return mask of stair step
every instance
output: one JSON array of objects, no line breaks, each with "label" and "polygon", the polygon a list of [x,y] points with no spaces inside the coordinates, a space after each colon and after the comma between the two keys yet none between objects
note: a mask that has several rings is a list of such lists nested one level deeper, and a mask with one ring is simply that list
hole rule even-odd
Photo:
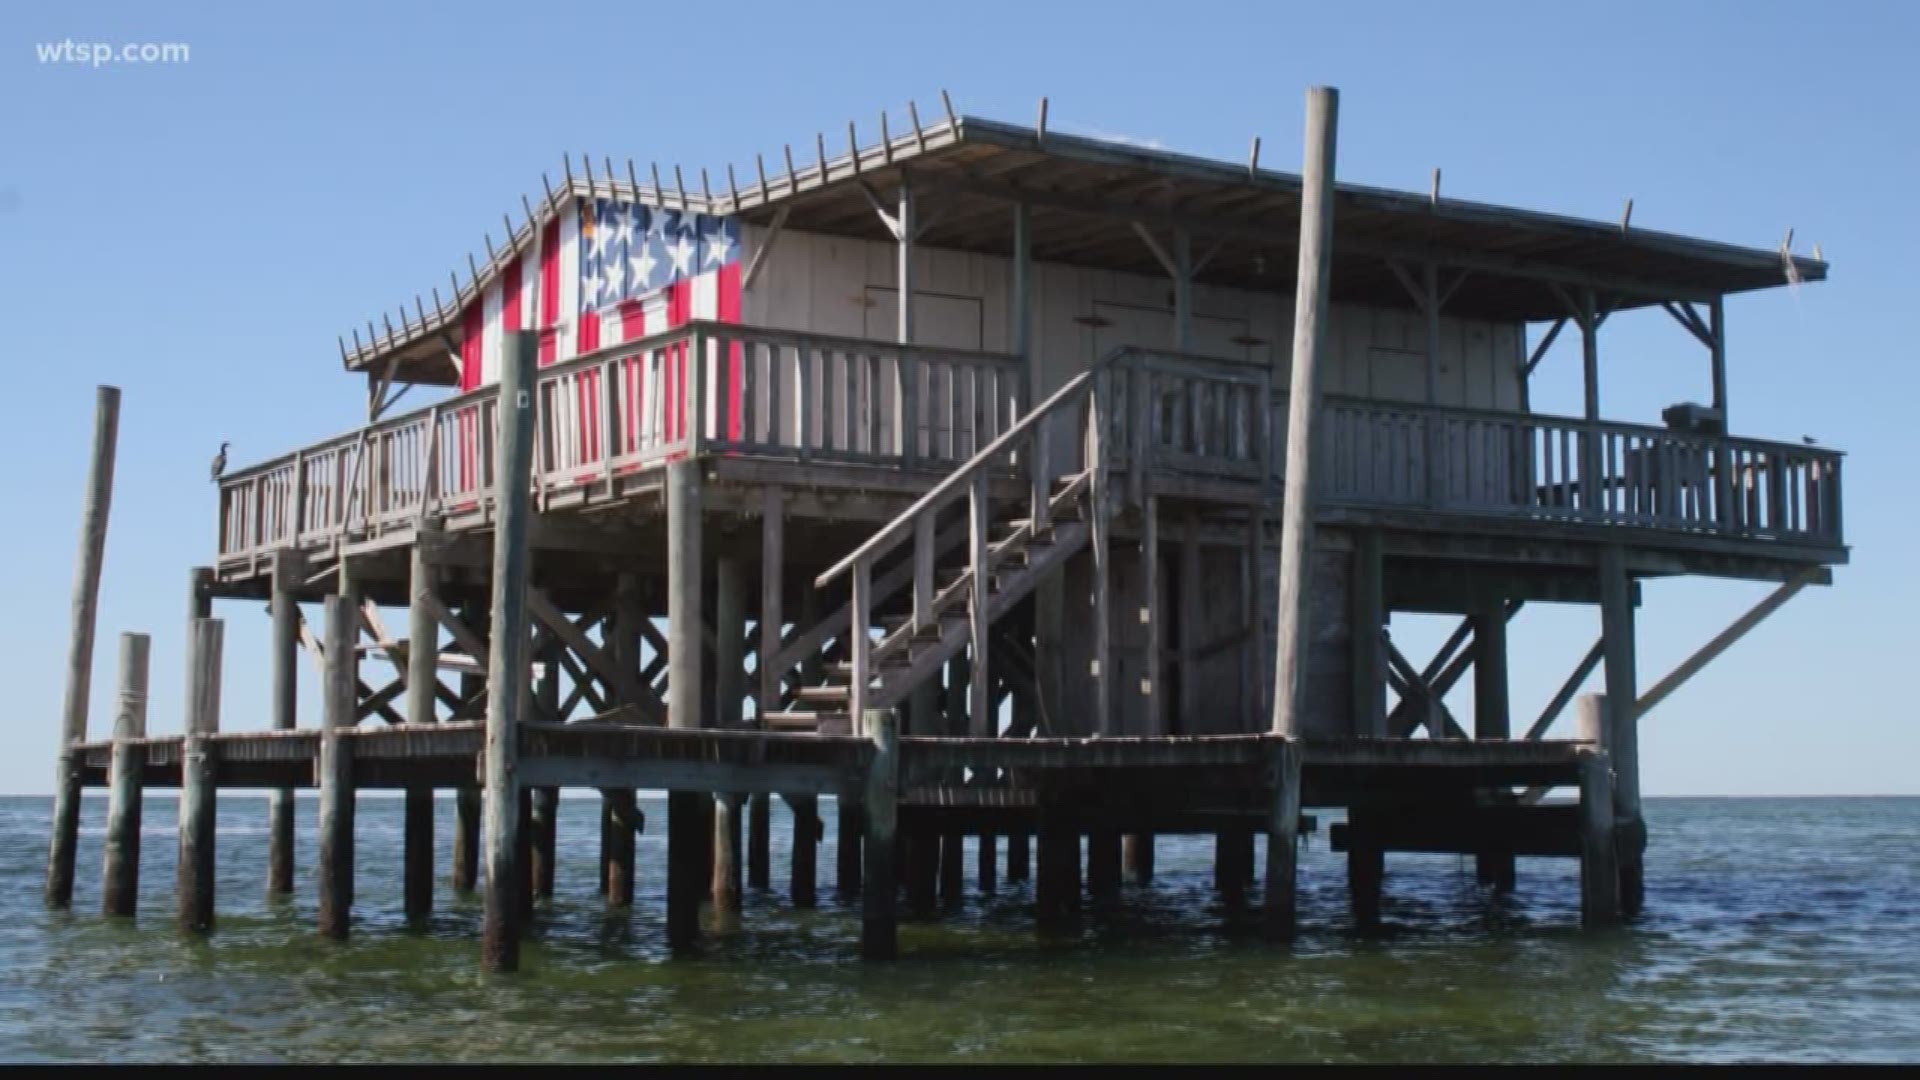
[{"label": "stair step", "polygon": [[800,701],[811,702],[844,703],[851,697],[851,687],[846,684],[835,683],[825,685],[801,687],[796,694]]},{"label": "stair step", "polygon": [[844,712],[834,712],[778,711],[765,713],[763,720],[767,730],[783,732],[812,732],[825,735],[851,735],[852,727],[849,715]]}]

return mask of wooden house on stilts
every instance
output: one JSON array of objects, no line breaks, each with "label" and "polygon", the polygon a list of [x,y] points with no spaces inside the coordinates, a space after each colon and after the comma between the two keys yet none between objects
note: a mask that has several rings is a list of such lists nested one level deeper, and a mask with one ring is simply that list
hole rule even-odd
[{"label": "wooden house on stilts", "polygon": [[[269,888],[293,888],[292,789],[319,787],[321,929],[348,932],[355,789],[407,791],[405,910],[431,910],[434,790],[456,789],[454,888],[486,888],[486,962],[508,968],[532,899],[552,889],[556,791],[597,789],[603,801],[601,881],[610,905],[633,901],[635,790],[668,790],[668,935],[693,940],[702,903],[737,908],[743,880],[770,885],[769,821],[777,806],[796,821],[786,888],[793,904],[815,904],[821,796],[838,801],[837,889],[862,896],[865,955],[892,956],[896,910],[963,889],[969,852],[981,887],[1032,876],[1039,919],[1066,918],[1085,896],[1153,877],[1156,834],[1215,836],[1220,889],[1263,887],[1263,920],[1277,937],[1293,933],[1296,836],[1303,808],[1340,807],[1355,922],[1376,921],[1385,852],[1467,852],[1489,888],[1511,888],[1516,854],[1580,858],[1584,919],[1600,925],[1633,914],[1642,899],[1637,720],[1761,618],[1844,561],[1838,451],[1731,435],[1724,298],[1826,274],[1822,261],[1449,198],[1333,184],[1334,94],[1312,92],[1303,175],[1193,157],[1046,130],[953,114],[805,145],[723,179],[572,161],[461,280],[342,343],[344,366],[368,381],[365,425],[219,477],[218,549],[191,582],[196,701],[184,736],[152,737],[124,709],[111,738],[88,741],[85,694],[69,698],[48,898],[69,899],[79,787],[112,786],[108,909],[131,910],[124,847],[145,786],[182,786],[182,921],[210,925],[214,788],[275,790]],[[1603,415],[1601,330],[1612,312],[1659,306],[1701,356],[1713,396],[1644,425]],[[1780,590],[1661,683],[1642,686],[1633,654],[1641,581],[1676,574],[1777,581]],[[1508,624],[1539,600],[1595,606],[1599,638],[1542,716],[1513,722],[1507,696]],[[265,731],[220,730],[218,600],[270,600],[274,690]],[[1555,338],[1581,343],[1584,411],[1557,417],[1531,408],[1529,378]],[[1388,623],[1406,612],[1457,615],[1460,629],[1424,665],[1395,646]],[[82,552],[74,649],[88,652],[105,499]],[[324,673],[326,710],[304,727],[295,713],[303,649]],[[447,390],[409,413],[394,406],[414,386]],[[141,641],[123,653],[123,678],[145,680]],[[1474,708],[1457,717],[1445,700],[1469,676]],[[1554,786],[1578,788],[1577,802],[1541,803]],[[1574,699],[1597,668],[1607,692]],[[95,452],[113,454],[111,407]]]}]

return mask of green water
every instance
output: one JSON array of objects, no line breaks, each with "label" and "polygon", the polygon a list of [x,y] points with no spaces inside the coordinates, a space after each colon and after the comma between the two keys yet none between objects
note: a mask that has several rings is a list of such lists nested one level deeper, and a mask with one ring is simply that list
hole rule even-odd
[{"label": "green water", "polygon": [[[40,904],[49,800],[0,799],[0,1057],[9,1060],[215,1061],[234,1060],[1255,1061],[1916,1060],[1920,1049],[1920,800],[1652,800],[1648,915],[1631,929],[1597,935],[1578,931],[1574,864],[1522,859],[1517,893],[1495,898],[1475,886],[1470,859],[1390,856],[1383,936],[1363,940],[1347,932],[1343,863],[1315,834],[1301,860],[1301,940],[1279,947],[1238,929],[1209,891],[1211,848],[1197,840],[1162,838],[1156,880],[1086,913],[1077,931],[1043,939],[1032,927],[1030,884],[1007,887],[901,929],[902,960],[874,966],[857,961],[858,909],[834,898],[832,840],[821,851],[821,908],[801,913],[775,893],[749,892],[739,929],[709,932],[699,957],[670,960],[663,947],[661,805],[649,802],[637,909],[608,914],[594,893],[598,802],[563,801],[558,894],[540,908],[519,976],[486,978],[478,973],[478,905],[439,885],[437,915],[416,932],[399,919],[399,803],[366,796],[359,812],[356,925],[345,945],[317,939],[311,877],[313,802],[300,802],[301,881],[292,901],[264,900],[265,801],[238,795],[220,801],[218,931],[202,943],[173,930],[174,802],[150,796],[143,843],[141,917],[133,924],[96,915],[104,799],[87,799],[74,913],[47,913]],[[785,874],[785,812],[775,809],[775,883]],[[441,802],[442,869],[452,805]]]}]

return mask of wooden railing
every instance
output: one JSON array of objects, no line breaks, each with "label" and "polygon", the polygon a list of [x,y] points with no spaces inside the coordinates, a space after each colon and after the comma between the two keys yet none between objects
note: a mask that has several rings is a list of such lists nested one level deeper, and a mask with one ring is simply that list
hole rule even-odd
[{"label": "wooden railing", "polygon": [[[1010,356],[698,322],[545,369],[537,381],[536,498],[612,486],[618,477],[685,454],[720,453],[920,468],[944,474],[1008,435],[1029,416],[1023,364]],[[1690,434],[1612,422],[1328,397],[1321,425],[1321,494],[1325,505],[1420,509],[1655,528],[1830,546],[1841,545],[1841,454],[1815,447]],[[254,559],[286,546],[317,548],[410,527],[419,519],[490,513],[497,403],[486,387],[223,477],[218,537],[221,560]],[[1265,367],[1130,347],[1110,354],[1073,385],[1083,405],[1100,389],[1102,464],[1123,476],[1129,502],[1139,505],[1148,476],[1187,476],[1273,485],[1282,473],[1286,408]],[[1061,472],[1050,458],[1090,431],[1062,405],[1024,428],[1019,451],[996,456],[1033,482],[1037,514],[1047,513],[1042,493]]]},{"label": "wooden railing", "polygon": [[1271,394],[1271,376],[1268,367],[1163,351],[1132,348],[1115,357],[1111,375],[1115,391],[1110,435],[1106,442],[1110,463],[1126,471],[1131,502],[1139,505],[1146,477],[1152,472],[1260,482],[1269,456],[1269,417],[1266,410]]},{"label": "wooden railing", "polygon": [[[1320,427],[1320,495],[1331,505],[1396,507],[1653,528],[1836,547],[1841,542],[1841,453],[1821,448],[1679,432],[1662,428],[1571,418],[1328,398]],[[1284,446],[1285,396],[1273,400],[1273,446]],[[1272,457],[1273,476],[1283,475],[1285,462]]]},{"label": "wooden railing", "polygon": [[[1096,532],[1106,528],[1105,464],[1109,459],[1101,436],[1110,430],[1116,384],[1127,376],[1116,364],[1133,356],[1133,350],[1118,350],[1072,378],[1032,411],[1009,426],[848,555],[816,577],[813,585],[825,589],[844,575],[851,578],[848,618],[850,665],[849,714],[858,732],[879,660],[871,634],[878,597],[874,591],[874,568],[910,541],[910,613],[907,623],[879,647],[902,646],[919,632],[935,625],[945,608],[964,602],[968,610],[968,632],[977,665],[973,677],[975,734],[983,734],[988,677],[984,667],[993,555],[990,545],[992,479],[1005,466],[1024,472],[1029,482],[1024,500],[1029,538],[1047,529],[1056,500],[1053,483],[1063,477],[1048,446],[1048,424],[1087,406],[1080,428],[1088,436],[1083,459],[1090,463],[1090,516]],[[959,585],[943,590],[936,570],[938,518],[943,511],[963,498],[966,502],[967,537],[964,567],[946,571]]]},{"label": "wooden railing", "polygon": [[[1022,364],[1003,355],[698,322],[542,370],[536,383],[535,496],[542,501],[691,453],[770,454],[788,458],[886,464],[946,470],[1007,430],[1020,417],[1026,398]],[[412,526],[419,519],[489,512],[497,421],[496,390],[490,386],[323,442],[313,447],[230,474],[221,480],[219,550],[222,559],[255,558],[285,546],[319,547]]]}]

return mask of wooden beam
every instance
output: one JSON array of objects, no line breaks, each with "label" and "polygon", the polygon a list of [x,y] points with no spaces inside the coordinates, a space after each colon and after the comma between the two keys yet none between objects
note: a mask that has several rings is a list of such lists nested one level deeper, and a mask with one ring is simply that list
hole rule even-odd
[{"label": "wooden beam", "polygon": [[1540,739],[1576,694],[1604,657],[1604,639],[1597,639],[1589,650],[1539,716],[1523,736],[1524,740],[1532,741]]},{"label": "wooden beam", "polygon": [[1523,379],[1530,377],[1569,320],[1564,317],[1555,321],[1535,347],[1523,367],[1521,373]]},{"label": "wooden beam", "polygon": [[782,233],[791,211],[791,204],[783,204],[777,210],[767,229],[763,242],[759,245],[742,274],[740,287],[744,291],[752,286],[766,260]]},{"label": "wooden beam", "polygon": [[1820,568],[1812,567],[1777,588],[1681,663],[1633,704],[1635,718],[1642,717],[1795,596],[1819,575]]}]

